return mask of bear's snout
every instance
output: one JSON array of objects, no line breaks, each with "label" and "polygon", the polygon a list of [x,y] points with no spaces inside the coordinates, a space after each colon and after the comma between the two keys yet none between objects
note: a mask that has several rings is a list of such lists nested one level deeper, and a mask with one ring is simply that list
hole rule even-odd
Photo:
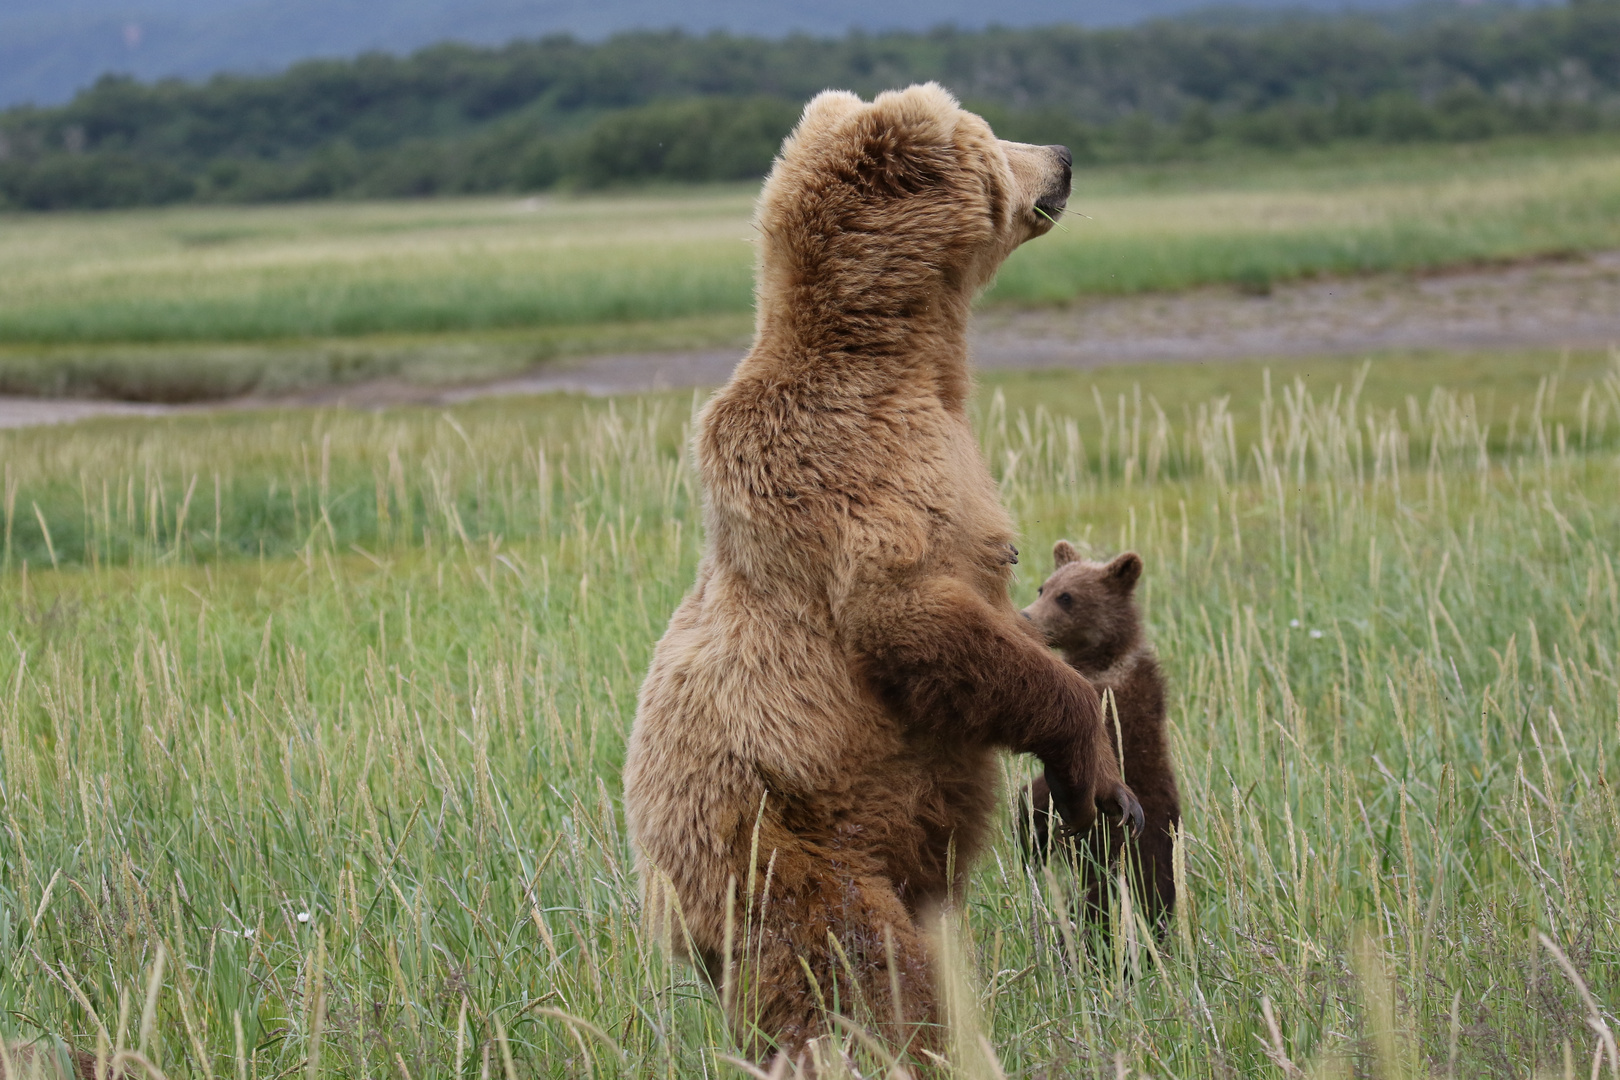
[{"label": "bear's snout", "polygon": [[1073,155],[1067,146],[1053,144],[1044,147],[1056,160],[1046,188],[1035,203],[1037,211],[1055,220],[1064,210],[1071,191]]},{"label": "bear's snout", "polygon": [[1067,147],[1058,145],[1035,145],[1003,141],[1002,145],[1011,171],[1013,201],[1019,216],[1031,230],[1028,236],[1039,236],[1052,228],[1066,207],[1071,189],[1073,156]]}]

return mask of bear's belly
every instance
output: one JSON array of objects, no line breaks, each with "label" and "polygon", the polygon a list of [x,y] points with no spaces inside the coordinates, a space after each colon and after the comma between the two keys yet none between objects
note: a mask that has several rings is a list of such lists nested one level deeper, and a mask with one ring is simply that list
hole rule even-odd
[{"label": "bear's belly", "polygon": [[886,876],[914,912],[940,902],[950,888],[952,874],[962,875],[982,848],[997,801],[998,773],[992,751],[980,750],[943,754],[908,746],[890,758],[878,762],[834,789],[820,792],[806,802],[788,802],[783,811],[783,825],[826,851],[833,862]]},{"label": "bear's belly", "polygon": [[751,828],[767,791],[773,803],[814,798],[859,787],[864,773],[902,751],[901,733],[871,697],[859,690],[843,650],[819,620],[782,614],[782,606],[738,604],[721,581],[709,580],[682,603],[657,649],[643,688],[626,760],[626,813],[639,846],[658,864],[703,853],[724,858]]}]

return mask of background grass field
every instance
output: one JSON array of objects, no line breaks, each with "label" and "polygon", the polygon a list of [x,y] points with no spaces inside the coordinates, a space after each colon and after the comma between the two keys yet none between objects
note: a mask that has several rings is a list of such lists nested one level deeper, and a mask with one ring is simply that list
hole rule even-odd
[{"label": "background grass field", "polygon": [[[0,231],[0,391],[162,399],[206,398],[395,375],[432,382],[513,372],[560,353],[741,343],[750,331],[753,189],[735,186],[616,197],[183,208],[154,211],[7,216]],[[1518,141],[1373,152],[1365,148],[1082,171],[1065,229],[1015,255],[985,302],[1020,305],[1060,303],[1077,297],[1229,283],[1254,291],[1299,276],[1403,270],[1620,247],[1620,152],[1612,138],[1552,142]]]},{"label": "background grass field", "polygon": [[[136,1048],[172,1076],[734,1076],[713,996],[641,927],[618,798],[623,743],[652,643],[693,575],[700,541],[695,482],[683,455],[690,395],[599,402],[553,397],[384,414],[294,411],[0,433],[6,540],[0,601],[0,1033]],[[1620,523],[1620,368],[1612,358],[1524,356],[1344,364],[1000,377],[975,406],[983,445],[1026,538],[1018,599],[1031,594],[1056,537],[1144,553],[1146,614],[1173,685],[1171,717],[1186,806],[1187,901],[1165,943],[1117,934],[1115,948],[1089,955],[1066,923],[1068,880],[1026,872],[1005,835],[978,868],[957,935],[963,1032],[980,1023],[1008,1076],[1608,1076],[1620,972],[1617,893],[1620,606],[1613,545]],[[996,1075],[969,1047],[957,1075]]]}]

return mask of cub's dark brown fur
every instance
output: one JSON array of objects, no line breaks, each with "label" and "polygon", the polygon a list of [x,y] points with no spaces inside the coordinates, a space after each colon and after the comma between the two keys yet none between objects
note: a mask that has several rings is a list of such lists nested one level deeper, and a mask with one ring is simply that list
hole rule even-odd
[{"label": "cub's dark brown fur", "polygon": [[1133,850],[1133,895],[1148,924],[1163,932],[1175,905],[1172,831],[1180,825],[1180,802],[1166,734],[1164,681],[1152,651],[1145,642],[1132,594],[1144,566],[1136,553],[1126,553],[1105,564],[1079,559],[1071,543],[1060,540],[1054,547],[1055,571],[1045,582],[1036,601],[1023,611],[1072,666],[1102,692],[1111,691],[1118,711],[1118,733],[1110,710],[1107,724],[1126,779],[1139,800],[1145,818],[1140,836],[1131,841],[1119,824],[1101,818],[1083,839],[1065,837],[1053,812],[1052,787],[1044,774],[1031,783],[1018,812],[1031,855],[1044,860],[1061,844],[1070,858],[1076,858],[1087,881],[1087,910],[1092,918],[1106,918],[1111,894],[1100,868],[1115,867],[1127,842]]},{"label": "cub's dark brown fur", "polygon": [[[66,1045],[42,1040],[36,1042],[9,1044],[0,1056],[0,1080],[97,1080],[97,1059],[95,1054]],[[112,1055],[108,1054],[103,1064],[103,1080],[122,1080],[128,1073],[121,1063],[115,1070],[112,1066]]]}]

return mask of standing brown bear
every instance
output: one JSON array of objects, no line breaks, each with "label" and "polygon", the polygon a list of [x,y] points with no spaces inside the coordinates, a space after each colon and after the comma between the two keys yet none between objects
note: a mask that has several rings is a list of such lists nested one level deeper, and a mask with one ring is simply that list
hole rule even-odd
[{"label": "standing brown bear", "polygon": [[[1127,838],[1123,829],[1107,821],[1098,821],[1081,842],[1069,838],[1066,853],[1077,861],[1086,885],[1087,917],[1105,921],[1113,889],[1104,868],[1116,867],[1129,842],[1132,893],[1148,924],[1162,934],[1174,909],[1176,895],[1173,862],[1174,831],[1180,826],[1180,802],[1166,734],[1164,681],[1151,648],[1145,643],[1133,596],[1144,565],[1137,553],[1125,553],[1106,563],[1081,560],[1070,542],[1061,539],[1054,547],[1055,570],[1024,613],[1068,662],[1101,691],[1111,691],[1117,712],[1118,730],[1111,709],[1104,720],[1127,780],[1140,801],[1145,820],[1139,837]],[[1042,860],[1052,854],[1062,828],[1053,819],[1052,789],[1045,775],[1032,782],[1016,813],[1031,854]]]},{"label": "standing brown bear", "polygon": [[756,343],[698,418],[693,446],[702,484],[706,546],[694,588],[674,613],[642,689],[625,770],[625,805],[650,919],[708,970],[739,1039],[756,1058],[799,1053],[826,1028],[824,1009],[861,1015],[896,1046],[937,1046],[935,989],[921,917],[959,888],[985,838],[997,798],[996,748],[1039,755],[1058,793],[1057,810],[1076,828],[1089,828],[1098,807],[1136,819],[1140,809],[1118,772],[1092,685],[1053,655],[1008,598],[1013,531],[969,424],[966,330],[971,299],[1016,246],[1049,230],[1070,192],[1068,151],[1006,142],[932,83],[882,95],[869,104],[844,91],[815,97],[784,146],[760,197]]}]

